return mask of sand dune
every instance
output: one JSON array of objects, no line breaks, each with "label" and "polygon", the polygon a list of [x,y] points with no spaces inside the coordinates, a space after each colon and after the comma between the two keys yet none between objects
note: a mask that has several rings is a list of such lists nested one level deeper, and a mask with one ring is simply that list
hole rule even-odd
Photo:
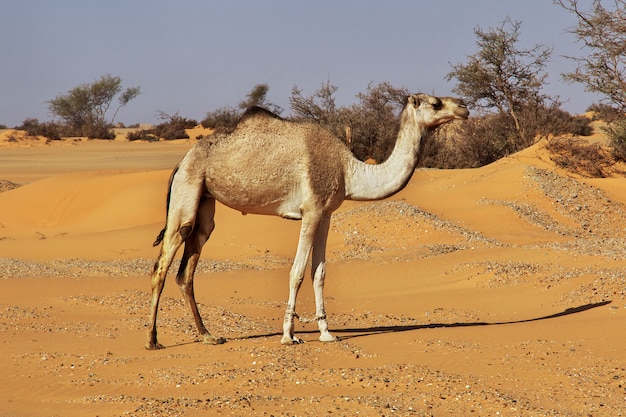
[{"label": "sand dune", "polygon": [[[58,415],[276,415],[418,415],[623,416],[626,397],[626,231],[626,178],[582,179],[556,168],[542,143],[483,168],[468,170],[418,170],[405,190],[385,201],[366,203],[346,202],[335,215],[329,238],[327,285],[329,325],[342,340],[332,344],[319,344],[313,323],[297,325],[307,344],[285,348],[279,344],[289,267],[297,240],[299,222],[248,215],[218,205],[216,230],[205,249],[195,288],[201,311],[213,332],[229,339],[224,346],[202,346],[173,280],[167,282],[158,329],[166,350],[151,353],[143,349],[149,290],[149,272],[159,250],[150,246],[165,220],[165,193],[170,170],[194,141],[151,143],[80,141],[45,144],[23,138],[17,143],[0,140],[0,178],[24,185],[0,194],[0,256],[2,264],[0,302],[1,355],[0,415],[23,416]],[[312,289],[304,284],[297,311],[305,318],[314,314]]]}]

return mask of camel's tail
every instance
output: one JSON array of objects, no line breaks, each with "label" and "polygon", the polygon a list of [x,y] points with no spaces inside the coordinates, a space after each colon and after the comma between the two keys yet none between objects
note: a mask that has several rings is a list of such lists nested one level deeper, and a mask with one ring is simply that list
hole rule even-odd
[{"label": "camel's tail", "polygon": [[170,204],[172,183],[175,175],[179,168],[178,164],[174,169],[170,176],[168,185],[168,189],[166,205],[166,222],[165,227],[161,230],[153,244],[153,248],[154,247],[158,246],[163,240],[167,226],[167,219],[169,216],[169,206]]}]

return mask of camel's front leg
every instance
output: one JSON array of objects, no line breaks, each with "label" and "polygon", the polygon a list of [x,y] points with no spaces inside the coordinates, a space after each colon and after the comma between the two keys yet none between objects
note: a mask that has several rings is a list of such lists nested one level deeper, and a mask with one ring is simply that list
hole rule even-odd
[{"label": "camel's front leg", "polygon": [[316,305],[316,318],[320,332],[320,336],[319,340],[323,342],[330,342],[338,340],[328,330],[328,326],[326,316],[323,291],[326,271],[326,263],[325,259],[327,239],[330,225],[330,216],[324,216],[321,221],[313,244],[312,265],[313,286]]},{"label": "camel's front leg", "polygon": [[285,345],[302,343],[302,341],[295,336],[294,323],[296,300],[298,291],[302,283],[307,262],[310,255],[313,244],[314,237],[316,234],[319,224],[319,216],[306,216],[303,218],[296,255],[290,272],[289,285],[289,296],[285,313],[283,327],[283,336],[280,342]]}]

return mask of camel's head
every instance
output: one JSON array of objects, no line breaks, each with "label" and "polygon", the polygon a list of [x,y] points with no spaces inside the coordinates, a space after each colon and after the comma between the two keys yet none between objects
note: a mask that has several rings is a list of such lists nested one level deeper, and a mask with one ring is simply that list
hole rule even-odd
[{"label": "camel's head", "polygon": [[421,93],[410,95],[407,99],[407,104],[404,110],[411,112],[417,121],[422,124],[427,128],[435,128],[441,125],[456,119],[467,119],[469,115],[469,111],[466,105],[461,99],[449,97],[436,97]]}]

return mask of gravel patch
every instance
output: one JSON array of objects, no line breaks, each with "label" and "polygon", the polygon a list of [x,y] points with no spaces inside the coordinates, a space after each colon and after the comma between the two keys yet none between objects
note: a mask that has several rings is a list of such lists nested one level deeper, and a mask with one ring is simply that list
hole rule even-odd
[{"label": "gravel patch", "polygon": [[[60,259],[49,261],[42,261],[38,262],[7,258],[0,258],[0,278],[23,278],[37,276],[67,277],[104,276],[117,276],[124,277],[133,276],[150,275],[153,269],[155,260],[141,258],[124,260],[98,261],[82,259]],[[210,260],[200,260],[195,273],[222,272],[248,269],[261,270],[267,268],[243,263]],[[168,271],[168,275],[175,275],[178,270],[180,260],[175,260]],[[273,265],[281,262],[272,259],[267,262]]]}]

